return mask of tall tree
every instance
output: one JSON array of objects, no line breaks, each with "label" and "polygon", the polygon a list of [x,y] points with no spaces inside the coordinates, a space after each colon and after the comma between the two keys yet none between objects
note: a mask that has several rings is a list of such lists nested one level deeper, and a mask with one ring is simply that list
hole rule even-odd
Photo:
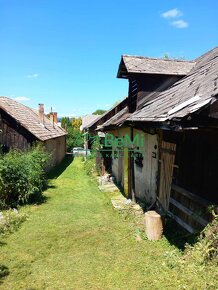
[{"label": "tall tree", "polygon": [[61,127],[65,129],[65,130],[69,129],[67,128],[72,126],[71,123],[70,118],[68,117],[63,117],[61,120]]}]

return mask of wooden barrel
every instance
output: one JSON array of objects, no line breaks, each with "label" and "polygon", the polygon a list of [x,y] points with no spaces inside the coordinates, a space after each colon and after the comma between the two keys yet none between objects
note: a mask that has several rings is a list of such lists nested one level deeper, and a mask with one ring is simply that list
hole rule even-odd
[{"label": "wooden barrel", "polygon": [[148,239],[153,241],[161,239],[163,231],[163,226],[161,216],[155,211],[149,211],[145,213],[145,226],[146,234]]}]

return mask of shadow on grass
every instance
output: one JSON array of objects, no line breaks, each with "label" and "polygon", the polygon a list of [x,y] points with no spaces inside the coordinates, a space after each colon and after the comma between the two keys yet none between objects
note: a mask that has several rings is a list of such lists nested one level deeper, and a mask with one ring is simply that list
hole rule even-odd
[{"label": "shadow on grass", "polygon": [[9,273],[9,268],[6,266],[2,264],[0,264],[0,286],[3,282],[3,278],[4,278],[9,275],[10,271]]},{"label": "shadow on grass", "polygon": [[74,158],[72,154],[67,154],[63,161],[57,166],[48,173],[48,179],[55,179],[59,177],[73,161]]},{"label": "shadow on grass", "polygon": [[[73,159],[72,153],[71,155],[67,155],[61,163],[50,171],[47,175],[47,177],[48,181],[43,190],[44,191],[50,188],[56,188],[56,186],[51,182],[53,178],[54,179],[55,179],[62,174],[65,169],[72,163]],[[50,197],[44,195],[40,193],[40,194],[33,194],[28,203],[28,204],[32,204],[39,205],[44,203],[47,202]]]},{"label": "shadow on grass", "polygon": [[3,246],[7,245],[8,244],[3,241],[0,241],[0,247]]},{"label": "shadow on grass", "polygon": [[[33,195],[33,197],[29,200],[28,204],[33,205],[33,204],[38,205],[42,204],[48,201],[49,198],[50,200],[50,197],[46,196],[39,194],[41,195]],[[49,184],[46,189],[45,190],[49,188]]]},{"label": "shadow on grass", "polygon": [[169,218],[168,217],[164,230],[164,235],[170,243],[170,244],[175,246],[184,252],[185,246],[187,243],[191,245],[195,244],[197,242],[198,238],[198,234],[191,234],[184,230],[173,220]]}]

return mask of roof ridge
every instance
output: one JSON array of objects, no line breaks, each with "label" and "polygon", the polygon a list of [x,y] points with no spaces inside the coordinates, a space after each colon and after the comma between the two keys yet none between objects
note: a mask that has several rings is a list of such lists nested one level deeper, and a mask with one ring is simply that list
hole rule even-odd
[{"label": "roof ridge", "polygon": [[200,60],[206,56],[212,53],[213,51],[218,50],[218,46],[217,46],[212,49],[206,52],[199,56],[200,57],[195,58],[195,62],[199,61]]},{"label": "roof ridge", "polygon": [[194,60],[190,60],[174,59],[160,58],[141,56],[133,55],[123,54],[122,57],[129,57],[142,59],[155,60],[160,60],[172,62],[174,61],[175,62],[183,62],[193,63],[197,62]]}]

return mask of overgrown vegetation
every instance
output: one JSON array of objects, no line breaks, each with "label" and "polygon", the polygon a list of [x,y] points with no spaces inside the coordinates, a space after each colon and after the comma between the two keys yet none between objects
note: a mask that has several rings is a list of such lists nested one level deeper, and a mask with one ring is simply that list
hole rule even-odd
[{"label": "overgrown vegetation", "polygon": [[84,159],[84,168],[87,174],[91,176],[92,175],[100,175],[101,171],[101,167],[100,164],[96,164],[96,156],[99,154],[98,151],[101,147],[100,141],[99,138],[96,138],[93,142],[91,146],[91,155]]},{"label": "overgrown vegetation", "polygon": [[17,150],[13,150],[6,154],[0,156],[0,209],[6,209],[12,207],[17,207],[18,205],[27,203],[31,201],[36,200],[41,198],[43,189],[46,187],[47,183],[45,172],[45,169],[48,164],[49,158],[48,154],[41,145],[38,145],[25,152],[22,152]]},{"label": "overgrown vegetation", "polygon": [[96,165],[95,158],[91,156],[90,156],[85,159],[87,160],[84,160],[84,168],[87,174],[91,176],[92,175],[95,173],[96,173]]},{"label": "overgrown vegetation", "polygon": [[192,245],[187,245],[185,253],[185,259],[188,261],[195,261],[196,263],[201,265],[212,264],[218,265],[218,215],[214,214],[214,218],[212,222],[209,224],[207,226],[201,233],[196,244]]}]

